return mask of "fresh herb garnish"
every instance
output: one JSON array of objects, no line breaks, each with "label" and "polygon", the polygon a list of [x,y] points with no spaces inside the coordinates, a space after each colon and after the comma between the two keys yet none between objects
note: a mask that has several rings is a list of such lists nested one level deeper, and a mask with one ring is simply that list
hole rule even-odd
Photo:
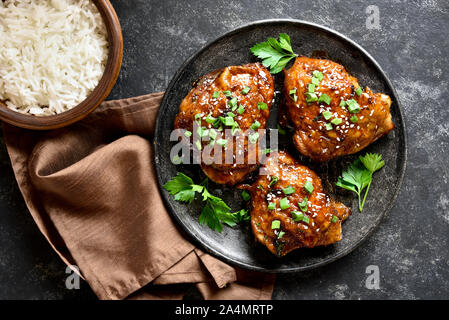
[{"label": "fresh herb garnish", "polygon": [[223,94],[228,98],[232,98],[232,94],[231,91],[223,91]]},{"label": "fresh herb garnish", "polygon": [[267,110],[268,107],[266,103],[262,102],[258,102],[257,107],[259,110]]},{"label": "fresh herb garnish", "polygon": [[278,235],[278,239],[281,239],[285,234],[285,232],[284,231],[280,231]]},{"label": "fresh herb garnish", "polygon": [[328,105],[330,104],[331,100],[331,99],[327,94],[323,93],[323,95],[322,93],[318,100],[318,102],[323,102],[327,104]]},{"label": "fresh herb garnish", "polygon": [[338,118],[335,118],[331,120],[331,123],[335,125],[338,125],[342,123],[342,119]]},{"label": "fresh herb garnish", "polygon": [[276,208],[276,202],[272,202],[268,204],[268,210],[275,210]]},{"label": "fresh herb garnish", "polygon": [[271,179],[271,181],[268,186],[270,187],[277,183],[279,179],[278,177],[274,176],[272,176]]},{"label": "fresh herb garnish", "polygon": [[282,190],[285,195],[289,195],[294,193],[295,191],[294,186],[293,188],[290,184],[289,186],[283,189]]},{"label": "fresh herb garnish", "polygon": [[361,109],[359,104],[353,99],[346,101],[347,106],[350,113],[356,113],[360,112]]},{"label": "fresh herb garnish", "polygon": [[219,97],[220,93],[219,91],[215,91],[212,96],[212,98],[217,99]]},{"label": "fresh herb garnish", "polygon": [[254,133],[249,135],[248,138],[249,142],[252,144],[258,143],[257,142],[259,138],[259,133],[257,132]]},{"label": "fresh herb garnish", "polygon": [[207,189],[207,178],[199,185],[195,184],[191,178],[182,173],[178,173],[177,176],[167,182],[163,187],[172,195],[174,195],[174,200],[186,203],[192,203],[196,193],[200,194],[205,205],[202,210],[199,220],[200,224],[207,224],[212,229],[219,232],[222,232],[222,222],[232,227],[241,219],[245,220],[244,215],[240,210],[238,213],[231,213],[230,208],[221,198],[211,195]]},{"label": "fresh herb garnish", "polygon": [[284,33],[279,34],[279,42],[274,38],[270,38],[265,42],[257,44],[250,49],[253,54],[259,58],[262,59],[262,63],[265,67],[269,67],[272,74],[278,73],[284,69],[288,62],[292,59],[298,57],[293,51],[291,45],[290,37]]},{"label": "fresh herb garnish", "polygon": [[304,185],[304,189],[310,194],[312,193],[314,189],[313,184],[309,181],[307,180]]},{"label": "fresh herb garnish", "polygon": [[245,107],[243,105],[239,105],[238,109],[237,107],[237,111],[239,114],[243,114],[244,110],[245,112]]},{"label": "fresh herb garnish", "polygon": [[241,195],[244,201],[249,201],[250,199],[250,194],[245,190],[244,189],[241,193]]},{"label": "fresh herb garnish", "polygon": [[297,89],[295,88],[290,90],[289,89],[289,94],[290,98],[296,102],[297,100],[297,94],[296,96]]},{"label": "fresh herb garnish", "polygon": [[244,95],[248,94],[249,90],[250,92],[250,87],[246,86],[245,86],[241,92],[242,95]]},{"label": "fresh herb garnish", "polygon": [[[348,168],[348,169],[342,172],[342,176],[338,178],[336,185],[339,187],[355,192],[358,196],[359,210],[362,212],[365,202],[372,180],[372,174],[382,168],[385,164],[380,154],[372,153],[373,154],[367,153],[364,157],[361,156],[352,163]],[[366,187],[366,191],[362,200],[362,192]]]},{"label": "fresh herb garnish", "polygon": [[188,130],[187,129],[184,133],[185,136],[187,137],[191,137],[192,136],[192,132]]},{"label": "fresh herb garnish", "polygon": [[326,110],[326,112],[325,110],[322,114],[325,120],[329,120],[332,116],[332,113],[331,112]]},{"label": "fresh herb garnish", "polygon": [[258,130],[261,125],[259,121],[255,120],[254,123],[250,126],[250,130],[251,129],[255,131]]},{"label": "fresh herb garnish", "polygon": [[281,224],[280,220],[273,220],[272,222],[271,229],[280,229],[280,224]]},{"label": "fresh herb garnish", "polygon": [[333,214],[331,221],[332,223],[336,223],[338,221],[338,217],[334,215]]},{"label": "fresh herb garnish", "polygon": [[288,132],[279,125],[281,124],[277,124],[277,129],[279,133],[279,134],[284,135]]},{"label": "fresh herb garnish", "polygon": [[353,115],[350,119],[351,122],[353,123],[357,123],[358,121],[358,117],[355,115]]},{"label": "fresh herb garnish", "polygon": [[242,209],[238,211],[233,213],[233,214],[236,218],[238,222],[242,222],[249,221],[250,219],[249,211],[246,209]]},{"label": "fresh herb garnish", "polygon": [[305,198],[301,201],[303,202],[298,203],[299,207],[300,207],[301,211],[306,212],[308,209],[308,199],[307,197],[303,197]]},{"label": "fresh herb garnish", "polygon": [[281,210],[284,210],[290,208],[289,202],[287,198],[285,197],[286,198],[282,198],[280,201],[280,206]]},{"label": "fresh herb garnish", "polygon": [[359,96],[361,96],[362,92],[362,88],[360,87],[358,87],[355,91],[355,93]]}]

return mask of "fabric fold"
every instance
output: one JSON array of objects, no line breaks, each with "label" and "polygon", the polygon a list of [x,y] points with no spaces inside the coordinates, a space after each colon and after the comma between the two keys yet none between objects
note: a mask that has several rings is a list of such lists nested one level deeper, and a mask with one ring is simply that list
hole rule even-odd
[{"label": "fabric fold", "polygon": [[177,228],[163,205],[155,175],[152,140],[157,112],[163,93],[156,93],[134,98],[105,102],[93,113],[83,120],[69,127],[49,132],[40,132],[25,130],[3,124],[4,137],[18,184],[29,210],[41,231],[65,263],[77,265],[83,276],[100,299],[180,299],[191,284],[195,284],[205,299],[269,299],[273,290],[274,276],[245,271],[226,264],[194,247]]}]

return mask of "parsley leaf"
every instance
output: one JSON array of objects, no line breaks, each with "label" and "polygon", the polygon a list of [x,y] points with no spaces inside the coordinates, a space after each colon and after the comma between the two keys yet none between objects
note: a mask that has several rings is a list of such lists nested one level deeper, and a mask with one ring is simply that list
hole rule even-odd
[{"label": "parsley leaf", "polygon": [[[382,159],[382,155],[378,154],[368,154],[361,156],[357,159],[344,171],[343,171],[336,184],[337,186],[356,193],[358,196],[359,211],[362,212],[365,202],[372,180],[372,175],[377,171],[383,167],[385,163]],[[362,193],[366,187],[366,190],[362,200]]]},{"label": "parsley leaf", "polygon": [[193,180],[189,177],[184,174],[180,173],[178,173],[176,177],[169,181],[164,185],[164,188],[172,195],[174,195],[181,191],[191,189],[191,185],[193,184]]},{"label": "parsley leaf", "polygon": [[174,200],[186,203],[190,203],[194,200],[196,192],[202,196],[202,200],[205,204],[199,217],[199,223],[204,225],[205,224],[215,231],[221,232],[223,228],[222,223],[229,225],[231,227],[235,226],[238,222],[250,220],[249,219],[248,211],[243,209],[235,213],[231,213],[231,208],[220,198],[212,195],[207,188],[207,179],[200,184],[195,184],[191,178],[182,173],[178,173],[177,176],[167,182],[163,187],[172,195],[174,195]]},{"label": "parsley leaf", "polygon": [[278,73],[283,70],[289,61],[297,56],[293,51],[291,45],[290,38],[287,34],[281,33],[279,36],[279,42],[274,38],[270,38],[265,42],[260,43],[255,45],[250,49],[253,54],[259,58],[262,59],[262,63],[265,67],[269,67],[272,74]]}]

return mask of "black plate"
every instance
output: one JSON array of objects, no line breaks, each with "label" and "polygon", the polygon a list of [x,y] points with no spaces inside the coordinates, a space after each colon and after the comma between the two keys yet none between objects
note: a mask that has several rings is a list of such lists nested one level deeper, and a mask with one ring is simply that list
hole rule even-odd
[{"label": "black plate", "polygon": [[[180,68],[170,83],[159,110],[155,134],[155,161],[158,180],[163,198],[168,210],[179,224],[203,249],[227,262],[249,269],[272,272],[293,272],[311,269],[326,264],[344,256],[353,250],[365,240],[379,224],[382,218],[391,207],[398,194],[404,176],[406,161],[406,130],[398,98],[390,82],[376,61],[362,48],[344,36],[330,29],[307,22],[292,20],[267,20],[253,23],[230,32],[210,43],[186,61]],[[353,214],[343,225],[343,240],[331,246],[296,250],[281,258],[274,256],[263,246],[255,242],[249,225],[230,228],[226,226],[221,234],[197,223],[202,206],[201,201],[196,201],[191,205],[185,205],[176,201],[161,187],[179,171],[183,172],[199,182],[205,177],[198,165],[186,165],[176,166],[171,163],[169,155],[172,144],[169,138],[180,103],[192,88],[192,83],[201,76],[216,69],[232,65],[238,65],[258,61],[249,51],[254,44],[265,41],[269,37],[278,37],[279,33],[286,33],[290,35],[294,51],[299,54],[307,56],[326,55],[331,59],[342,64],[358,79],[361,86],[368,86],[376,92],[387,93],[392,99],[391,113],[396,127],[395,130],[361,152],[378,152],[382,154],[386,163],[385,167],[375,174],[363,213],[359,213],[354,195],[334,187],[336,180],[346,166],[356,158],[358,154],[341,158],[323,165],[317,165],[299,156],[291,147],[291,139],[285,139],[280,143],[318,173],[329,193],[353,208]],[[209,186],[214,194],[222,197],[233,209],[238,210],[244,205],[238,190],[213,184]],[[269,127],[275,127],[277,112],[277,100],[269,122]],[[276,75],[276,89],[280,90],[282,83],[282,76]]]}]

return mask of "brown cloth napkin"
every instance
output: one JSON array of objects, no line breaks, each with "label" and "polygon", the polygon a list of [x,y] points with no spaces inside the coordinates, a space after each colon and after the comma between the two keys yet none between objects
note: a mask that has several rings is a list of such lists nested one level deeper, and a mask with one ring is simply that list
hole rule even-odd
[{"label": "brown cloth napkin", "polygon": [[39,228],[54,249],[67,264],[78,266],[82,275],[100,299],[181,299],[190,285],[195,284],[205,299],[271,299],[275,275],[251,272],[230,266],[194,247],[176,227],[164,207],[158,188],[155,176],[152,142],[157,112],[163,92],[128,99],[105,102],[93,113],[83,120],[69,127],[49,132],[30,131],[3,124],[4,137],[18,184],[28,207]]}]

